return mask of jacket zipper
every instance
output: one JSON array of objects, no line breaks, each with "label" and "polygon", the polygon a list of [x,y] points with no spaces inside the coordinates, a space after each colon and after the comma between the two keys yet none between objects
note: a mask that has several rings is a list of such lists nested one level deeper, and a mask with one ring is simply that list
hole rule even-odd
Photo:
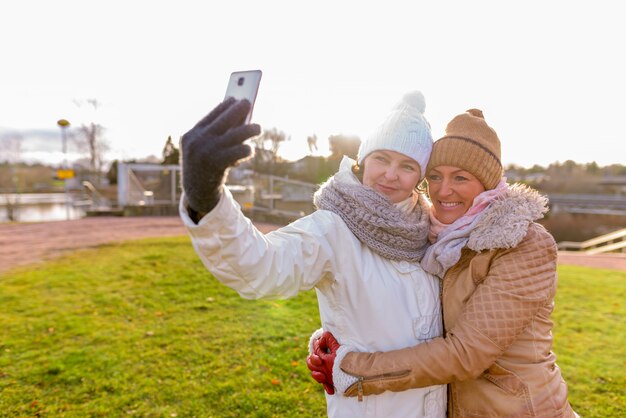
[{"label": "jacket zipper", "polygon": [[[357,397],[359,402],[363,402],[363,383],[369,381],[390,379],[400,377],[407,376],[409,373],[409,371],[400,371],[398,372],[386,373],[381,375],[373,376],[365,378],[366,377],[359,377],[356,383],[357,387]],[[345,393],[346,394],[350,392],[350,388],[354,388],[354,384],[348,388]]]},{"label": "jacket zipper", "polygon": [[363,401],[363,386],[362,388],[363,377],[359,377],[358,384],[357,382],[357,387],[358,401],[361,402]]}]

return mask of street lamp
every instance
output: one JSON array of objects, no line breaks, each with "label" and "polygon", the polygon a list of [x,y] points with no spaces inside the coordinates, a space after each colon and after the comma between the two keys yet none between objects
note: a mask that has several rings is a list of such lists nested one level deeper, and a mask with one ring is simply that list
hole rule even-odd
[{"label": "street lamp", "polygon": [[57,121],[57,124],[61,129],[63,145],[63,149],[64,157],[66,154],[66,150],[67,152],[66,145],[66,132],[65,134],[66,128],[70,127],[70,122],[65,119],[61,119]]},{"label": "street lamp", "polygon": [[57,177],[62,178],[64,182],[65,201],[66,213],[66,219],[69,220],[70,219],[69,198],[69,193],[67,179],[73,177],[73,172],[68,168],[67,153],[67,140],[66,131],[70,124],[69,120],[63,119],[59,119],[56,124],[61,128],[62,144],[62,150],[64,155],[64,159],[62,169],[58,171]]}]

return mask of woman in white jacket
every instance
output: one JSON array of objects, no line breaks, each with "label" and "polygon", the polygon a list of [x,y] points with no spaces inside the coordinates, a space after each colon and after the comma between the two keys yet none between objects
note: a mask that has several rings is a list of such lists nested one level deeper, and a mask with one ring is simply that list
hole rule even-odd
[{"label": "woman in white jacket", "polygon": [[[250,154],[250,148],[242,142],[259,132],[258,125],[241,125],[250,105],[245,101],[226,100],[182,138],[184,195],[181,199],[180,214],[190,234],[194,248],[206,267],[218,280],[236,291],[244,298],[287,298],[313,288],[317,291],[322,329],[332,332],[340,343],[355,347],[361,351],[384,351],[409,347],[442,335],[439,280],[422,270],[419,263],[425,251],[429,226],[428,203],[417,187],[422,180],[432,147],[430,127],[424,116],[425,103],[421,92],[411,92],[403,97],[383,123],[360,145],[358,163],[345,157],[338,172],[319,188],[314,197],[317,211],[269,234],[261,234],[242,213],[228,190],[223,187],[224,174],[229,166]],[[327,413],[332,417],[445,417],[445,384],[364,398],[362,403],[354,398],[327,395]]]}]

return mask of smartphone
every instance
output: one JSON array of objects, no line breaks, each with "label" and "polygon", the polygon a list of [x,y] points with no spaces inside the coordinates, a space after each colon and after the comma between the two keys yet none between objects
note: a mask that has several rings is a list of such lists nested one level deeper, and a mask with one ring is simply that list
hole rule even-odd
[{"label": "smartphone", "polygon": [[226,91],[225,98],[232,97],[239,99],[246,98],[252,105],[251,109],[246,118],[244,123],[249,123],[251,118],[253,109],[257,94],[262,74],[261,70],[250,70],[246,71],[238,71],[231,73]]}]

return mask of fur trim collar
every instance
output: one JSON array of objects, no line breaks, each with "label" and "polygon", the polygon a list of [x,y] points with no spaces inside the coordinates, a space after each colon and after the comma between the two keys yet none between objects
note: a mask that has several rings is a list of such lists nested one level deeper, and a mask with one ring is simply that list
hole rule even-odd
[{"label": "fur trim collar", "polygon": [[477,252],[494,249],[512,248],[518,245],[526,235],[530,224],[536,220],[541,219],[548,210],[548,199],[537,191],[525,185],[517,183],[510,186],[506,193],[501,197],[495,200],[485,211],[484,215],[471,233],[468,242],[467,247]]}]

